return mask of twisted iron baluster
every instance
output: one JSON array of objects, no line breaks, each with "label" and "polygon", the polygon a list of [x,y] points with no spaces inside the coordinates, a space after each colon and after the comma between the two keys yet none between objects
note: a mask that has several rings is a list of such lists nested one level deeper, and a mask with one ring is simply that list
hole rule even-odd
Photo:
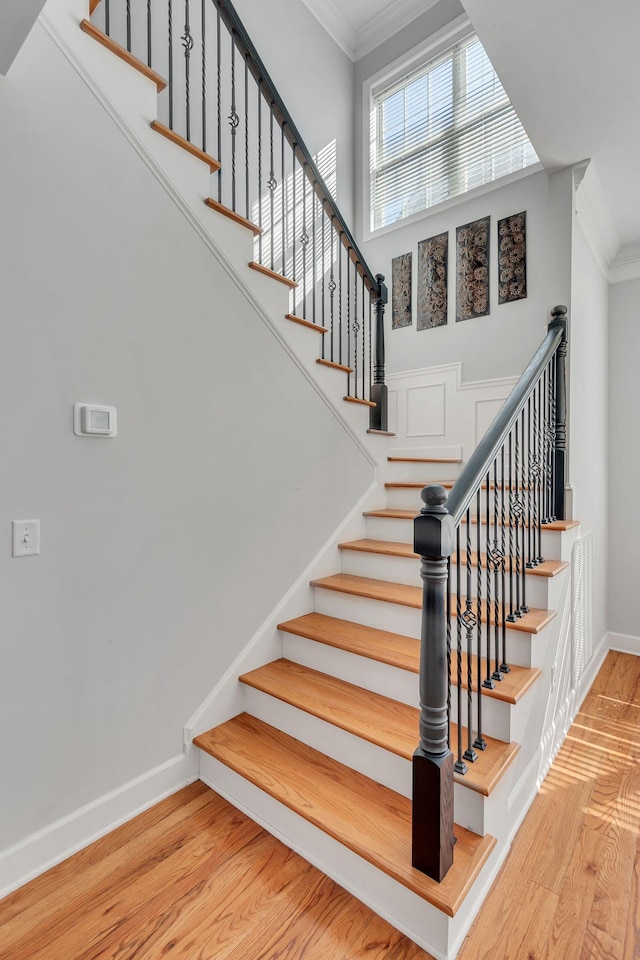
[{"label": "twisted iron baluster", "polygon": [[500,584],[500,573],[502,569],[503,589],[502,599],[504,604],[504,553],[500,549],[498,543],[498,529],[499,495],[497,457],[493,463],[493,489],[493,525],[494,537],[490,557],[490,561],[494,578],[494,669],[491,676],[494,681],[502,681],[502,675],[499,668],[499,652],[500,630],[503,614],[500,602],[499,590]]},{"label": "twisted iron baluster", "polygon": [[201,94],[202,146],[203,152],[206,152],[207,146],[207,119],[206,96],[206,15],[205,11],[206,5],[206,0],[201,0],[201,31],[202,39],[201,62]]},{"label": "twisted iron baluster", "polygon": [[173,130],[173,39],[172,41],[173,29],[172,0],[168,0],[168,77],[169,99],[169,128]]},{"label": "twisted iron baluster", "polygon": [[[358,335],[360,327],[358,320],[358,277],[356,265],[354,263],[354,312],[353,316],[354,352],[354,396],[358,397]],[[351,395],[350,385],[349,383],[351,374],[347,374],[348,386],[347,394]]]},{"label": "twisted iron baluster", "polygon": [[526,576],[525,553],[525,526],[527,519],[524,508],[525,490],[525,468],[524,445],[525,421],[525,414],[523,409],[521,415],[521,426],[523,453],[521,464],[521,481],[522,501],[521,534],[522,563],[521,572],[521,586],[522,602],[519,608],[519,616],[522,616],[528,612],[528,607],[526,601]]},{"label": "twisted iron baluster", "polygon": [[454,771],[460,774],[465,774],[468,768],[463,759],[463,733],[462,662],[463,658],[462,645],[462,634],[463,620],[461,604],[461,545],[460,526],[458,525],[456,532],[456,603],[457,663],[457,750]]},{"label": "twisted iron baluster", "polygon": [[551,440],[549,450],[550,463],[549,468],[550,504],[550,521],[556,520],[555,511],[555,483],[553,459],[556,436],[556,401],[555,378],[555,359],[550,363],[549,372],[550,412],[550,428]]},{"label": "twisted iron baluster", "polygon": [[182,43],[184,51],[185,69],[185,107],[186,129],[186,140],[191,141],[190,89],[190,59],[191,51],[194,45],[194,41],[190,31],[189,8],[189,0],[185,0],[185,21],[184,32],[180,39]]},{"label": "twisted iron baluster", "polygon": [[[543,563],[544,559],[542,551],[543,494],[542,489],[544,454],[544,439],[543,441],[544,428],[542,395],[542,379],[538,379],[537,388],[536,419],[537,454],[536,502],[537,503],[536,520],[537,548],[537,554],[536,559],[538,564]],[[538,416],[538,409],[540,412]]]},{"label": "twisted iron baluster", "polygon": [[128,52],[131,52],[131,42],[132,38],[131,33],[131,4],[130,0],[126,0],[126,47]]},{"label": "twisted iron baluster", "polygon": [[[477,571],[484,570],[486,582],[486,675],[482,681],[482,686],[491,690],[496,686],[491,677],[490,652],[491,619],[492,609],[491,580],[489,554],[491,533],[489,504],[490,500],[490,474],[487,474],[485,485],[485,511],[486,543],[486,561],[482,560],[482,554],[478,551],[477,560]],[[480,526],[480,518],[478,518],[478,530]]]},{"label": "twisted iron baluster", "polygon": [[[216,53],[217,59],[216,63],[217,83],[217,125],[218,161],[222,163],[222,112],[221,89],[221,19],[219,7],[217,8],[216,31]],[[222,203],[222,167],[218,172],[218,202]]]},{"label": "twisted iron baluster", "polygon": [[466,517],[467,538],[466,551],[466,587],[465,610],[461,618],[466,631],[467,669],[467,746],[462,758],[474,763],[478,756],[473,748],[473,721],[472,702],[473,680],[473,631],[478,619],[473,610],[473,606],[471,597],[472,587],[471,555],[472,551],[471,526],[471,513],[467,508]]},{"label": "twisted iron baluster", "polygon": [[533,472],[533,462],[531,442],[531,425],[532,421],[531,402],[531,396],[527,401],[527,465],[526,498],[527,507],[526,514],[526,540],[527,544],[526,561],[525,565],[527,569],[531,569],[535,566],[534,559],[534,552],[532,548],[532,494]]},{"label": "twisted iron baluster", "polygon": [[512,474],[513,452],[513,429],[509,432],[508,443],[508,462],[509,466],[508,475],[508,484],[507,488],[509,501],[509,514],[508,518],[509,524],[509,613],[506,618],[508,622],[515,622],[516,616],[515,617],[514,576],[514,554],[513,531],[512,500],[513,479]]},{"label": "twisted iron baluster", "polygon": [[339,276],[338,283],[338,348],[339,358],[338,362],[342,365],[342,353],[343,331],[342,321],[343,311],[343,298],[342,275],[342,266],[343,246],[339,241],[338,246],[338,272]]}]

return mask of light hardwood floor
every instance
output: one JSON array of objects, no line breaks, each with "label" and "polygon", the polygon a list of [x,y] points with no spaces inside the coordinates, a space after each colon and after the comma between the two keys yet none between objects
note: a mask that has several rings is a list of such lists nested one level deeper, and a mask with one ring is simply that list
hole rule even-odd
[{"label": "light hardwood floor", "polygon": [[[153,808],[0,902],[0,955],[3,960],[281,960],[429,960],[428,955],[203,785],[196,783]],[[607,659],[529,813],[497,881],[459,955],[460,960],[636,960],[640,957],[640,909],[638,899],[640,828],[640,659],[613,653]]]}]

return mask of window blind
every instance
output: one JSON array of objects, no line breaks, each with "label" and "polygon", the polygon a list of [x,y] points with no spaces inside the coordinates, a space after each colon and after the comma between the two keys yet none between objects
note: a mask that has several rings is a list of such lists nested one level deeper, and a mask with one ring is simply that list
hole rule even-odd
[{"label": "window blind", "polygon": [[377,229],[422,211],[440,202],[533,164],[538,158],[477,36],[472,35],[411,74],[376,94],[372,114],[372,229]]}]

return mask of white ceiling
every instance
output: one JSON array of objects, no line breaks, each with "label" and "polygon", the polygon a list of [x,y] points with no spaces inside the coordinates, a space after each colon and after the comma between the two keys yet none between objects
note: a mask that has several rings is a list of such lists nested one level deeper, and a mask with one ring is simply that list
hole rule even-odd
[{"label": "white ceiling", "polygon": [[[546,169],[550,171],[591,158],[590,182],[599,183],[605,199],[603,225],[607,235],[606,248],[611,259],[620,247],[640,242],[640,74],[638,55],[640,32],[640,0],[555,0],[461,0],[464,5]],[[435,0],[303,0],[354,61],[434,4]]]}]

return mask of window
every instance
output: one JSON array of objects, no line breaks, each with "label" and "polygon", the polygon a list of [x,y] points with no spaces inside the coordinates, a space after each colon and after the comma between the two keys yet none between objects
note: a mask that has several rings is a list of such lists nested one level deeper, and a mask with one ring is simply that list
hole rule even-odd
[{"label": "window", "polygon": [[536,163],[538,158],[477,36],[472,34],[402,78],[372,91],[371,134],[371,229],[375,230],[425,210],[438,203]]}]

